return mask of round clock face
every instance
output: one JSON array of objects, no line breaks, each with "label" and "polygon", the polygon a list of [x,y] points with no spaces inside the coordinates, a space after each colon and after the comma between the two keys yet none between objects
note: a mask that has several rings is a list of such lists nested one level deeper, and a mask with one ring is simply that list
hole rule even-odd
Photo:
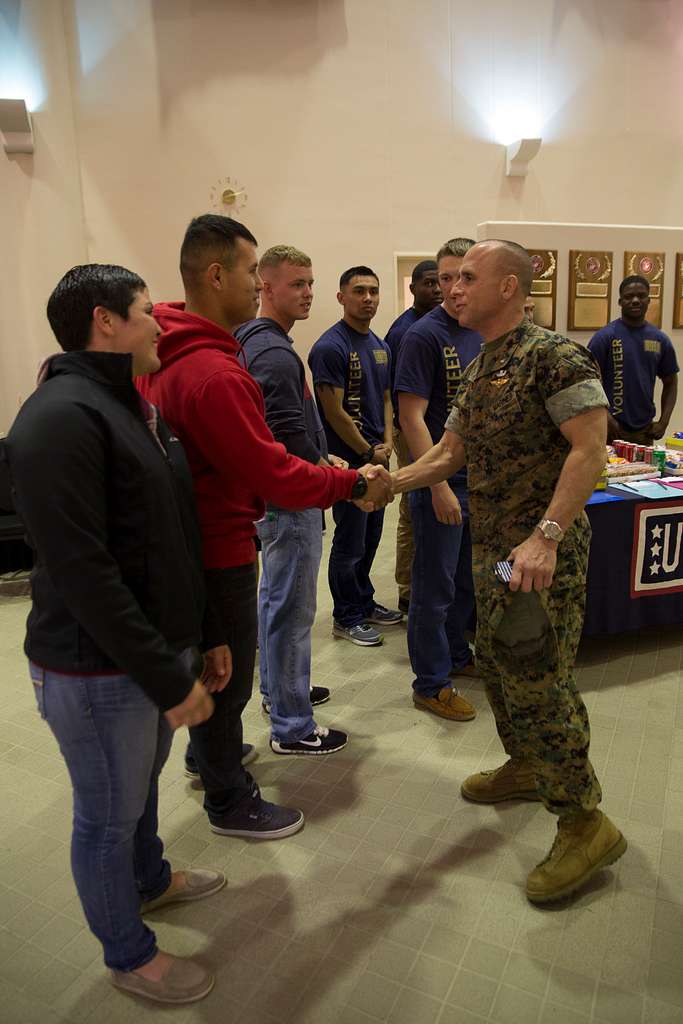
[{"label": "round clock face", "polygon": [[232,177],[224,177],[214,184],[210,191],[210,202],[214,211],[226,216],[235,217],[244,209],[247,199],[246,189]]}]

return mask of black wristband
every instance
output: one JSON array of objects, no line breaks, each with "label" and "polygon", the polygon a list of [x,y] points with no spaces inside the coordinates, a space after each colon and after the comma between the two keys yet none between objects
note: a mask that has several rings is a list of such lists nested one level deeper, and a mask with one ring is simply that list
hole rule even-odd
[{"label": "black wristband", "polygon": [[364,463],[371,463],[375,455],[375,445],[370,445],[366,452],[361,456]]},{"label": "black wristband", "polygon": [[351,500],[356,500],[364,497],[367,492],[368,486],[367,478],[359,473],[356,481],[353,486],[351,493]]}]

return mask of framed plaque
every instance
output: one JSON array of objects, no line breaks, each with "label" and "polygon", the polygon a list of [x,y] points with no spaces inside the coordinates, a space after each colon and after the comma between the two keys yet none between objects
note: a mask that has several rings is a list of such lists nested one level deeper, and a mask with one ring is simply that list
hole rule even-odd
[{"label": "framed plaque", "polygon": [[555,331],[556,319],[556,292],[557,250],[537,249],[527,249],[533,267],[533,278],[530,296],[533,300],[535,305],[533,318],[535,323],[540,326]]},{"label": "framed plaque", "polygon": [[665,261],[665,254],[660,252],[625,251],[624,256],[624,276],[639,275],[645,278],[650,284],[650,302],[646,319],[661,329],[662,317],[662,296]]},{"label": "framed plaque", "polygon": [[568,331],[594,331],[604,326],[609,322],[611,295],[613,253],[604,251],[590,251],[570,250]]},{"label": "framed plaque", "polygon": [[683,328],[683,253],[676,253],[676,260],[674,296],[674,305],[672,327],[675,329]]}]

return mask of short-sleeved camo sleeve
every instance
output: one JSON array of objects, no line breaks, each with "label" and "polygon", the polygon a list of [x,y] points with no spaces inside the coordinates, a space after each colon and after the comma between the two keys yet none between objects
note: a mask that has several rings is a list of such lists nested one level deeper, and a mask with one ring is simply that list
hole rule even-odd
[{"label": "short-sleeved camo sleeve", "polygon": [[457,395],[445,424],[445,429],[457,435],[463,440],[466,433],[467,415],[463,400],[464,389],[461,387]]},{"label": "short-sleeved camo sleeve", "polygon": [[549,416],[558,427],[567,420],[592,408],[610,407],[600,380],[599,372],[589,352],[578,344],[566,339],[554,340],[550,343],[539,346],[536,374],[536,382]]},{"label": "short-sleeved camo sleeve", "polygon": [[463,436],[463,429],[460,415],[456,402],[450,412],[445,424],[445,429],[461,437]]}]

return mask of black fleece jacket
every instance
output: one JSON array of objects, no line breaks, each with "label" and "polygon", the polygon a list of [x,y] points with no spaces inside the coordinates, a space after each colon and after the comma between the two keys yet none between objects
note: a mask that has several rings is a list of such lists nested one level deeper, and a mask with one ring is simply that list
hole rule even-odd
[{"label": "black fleece jacket", "polygon": [[183,649],[197,645],[208,648],[224,642],[215,618],[205,615],[205,592],[191,478],[182,446],[159,418],[156,438],[147,421],[147,409],[133,385],[131,356],[83,351],[53,357],[45,381],[23,405],[2,447],[12,482],[16,507],[36,556],[25,647],[28,657],[43,667],[71,674],[125,673],[133,677],[163,711],[178,704],[188,695],[195,678],[178,656]]}]

